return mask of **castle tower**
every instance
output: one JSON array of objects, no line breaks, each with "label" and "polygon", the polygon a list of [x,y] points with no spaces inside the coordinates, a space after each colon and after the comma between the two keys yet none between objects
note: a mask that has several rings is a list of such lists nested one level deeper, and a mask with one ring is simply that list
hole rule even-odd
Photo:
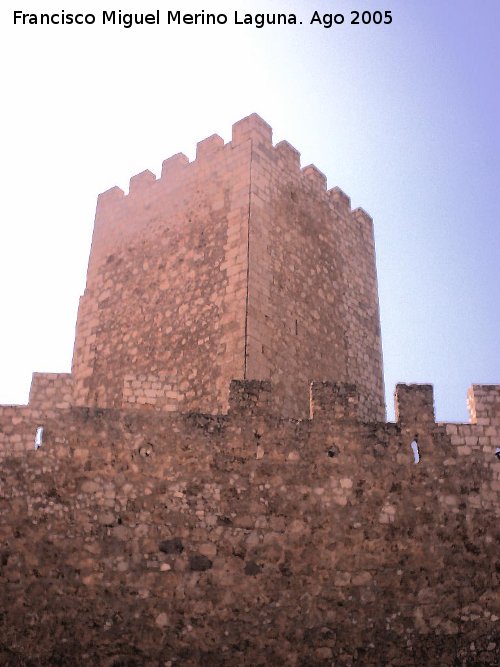
[{"label": "castle tower", "polygon": [[367,420],[385,420],[379,314],[372,221],[362,209],[351,210],[348,197],[337,188],[326,191],[326,177],[312,165],[301,170],[299,153],[285,141],[273,146],[271,128],[255,113],[235,124],[228,145],[217,134],[199,143],[193,163],[180,153],[166,160],[159,180],[149,170],[131,178],[128,196],[116,187],[99,196],[85,292],[80,301],[73,361],[74,404],[84,406],[214,412],[227,412],[229,383],[232,378],[272,380],[283,415],[305,418],[309,413],[308,386],[311,380],[330,380],[354,383],[359,391],[360,418]]}]

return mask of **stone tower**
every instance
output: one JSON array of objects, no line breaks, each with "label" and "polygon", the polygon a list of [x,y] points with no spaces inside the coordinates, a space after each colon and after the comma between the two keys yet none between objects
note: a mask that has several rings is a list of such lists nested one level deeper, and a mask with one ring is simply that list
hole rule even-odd
[{"label": "stone tower", "polygon": [[338,188],[326,190],[326,178],[314,165],[301,169],[299,153],[285,141],[273,146],[271,127],[255,114],[234,124],[230,143],[226,143],[216,134],[198,143],[196,158],[191,164],[182,153],[165,160],[159,180],[148,170],[131,178],[129,195],[115,187],[99,196],[85,292],[80,303],[72,369],[75,405],[179,411],[227,412],[230,379],[272,379],[275,399],[282,414],[294,417],[309,416],[308,386],[311,380],[333,380],[357,384],[362,419],[385,420],[379,314],[372,221],[362,209],[351,210],[349,198]]}]

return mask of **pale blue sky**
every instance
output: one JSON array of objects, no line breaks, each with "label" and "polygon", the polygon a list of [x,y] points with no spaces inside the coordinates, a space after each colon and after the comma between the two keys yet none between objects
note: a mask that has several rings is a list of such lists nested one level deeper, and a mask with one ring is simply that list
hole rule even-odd
[{"label": "pale blue sky", "polygon": [[[301,152],[303,166],[312,162],[327,175],[329,186],[339,185],[350,195],[354,206],[362,206],[374,217],[376,237],[388,411],[392,417],[392,393],[396,381],[434,383],[438,419],[466,421],[465,394],[470,383],[500,383],[499,316],[500,200],[500,4],[495,0],[388,0],[244,3],[215,0],[204,9],[231,15],[227,26],[166,26],[167,4],[140,5],[139,11],[161,8],[162,24],[128,29],[115,26],[12,26],[12,10],[20,8],[9,1],[0,11],[3,98],[2,151],[3,218],[0,251],[0,403],[26,401],[32,371],[69,371],[78,299],[83,290],[97,193],[117,184],[126,189],[129,177],[147,167],[158,174],[162,160],[179,150],[194,158],[195,142],[215,132],[229,141],[232,123],[255,110],[273,126],[276,140],[286,139]],[[349,13],[353,9],[392,10],[393,22],[390,26],[339,26],[330,30],[308,24],[312,11]],[[303,25],[256,28],[231,25],[233,10],[296,12]],[[82,3],[70,0],[64,3],[36,3],[37,11],[81,11]],[[85,11],[99,14],[105,6],[86,1]],[[199,5],[184,2],[184,11],[199,11]]]}]

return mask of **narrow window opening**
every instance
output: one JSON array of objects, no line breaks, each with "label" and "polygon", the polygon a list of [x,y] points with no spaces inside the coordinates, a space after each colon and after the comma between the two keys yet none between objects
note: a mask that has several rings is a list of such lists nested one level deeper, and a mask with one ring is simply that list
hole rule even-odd
[{"label": "narrow window opening", "polygon": [[412,441],[411,446],[411,448],[413,452],[414,459],[414,463],[417,464],[420,462],[420,453],[417,440],[416,438]]},{"label": "narrow window opening", "polygon": [[42,445],[43,437],[43,432],[44,430],[42,426],[39,426],[36,431],[34,447],[35,447],[35,450],[39,449]]},{"label": "narrow window opening", "polygon": [[298,321],[299,320],[295,319],[295,335],[298,336]]}]

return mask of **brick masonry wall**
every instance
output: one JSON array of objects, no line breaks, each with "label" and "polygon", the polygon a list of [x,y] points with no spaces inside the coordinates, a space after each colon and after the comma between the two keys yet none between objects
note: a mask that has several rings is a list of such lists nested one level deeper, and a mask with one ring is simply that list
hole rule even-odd
[{"label": "brick masonry wall", "polygon": [[[0,664],[37,666],[81,664],[142,666],[173,665],[497,665],[500,657],[498,536],[500,464],[494,453],[500,442],[500,427],[491,424],[435,424],[434,419],[430,386],[397,386],[398,423],[360,422],[360,400],[355,386],[319,382],[311,387],[311,419],[285,419],[277,412],[270,382],[232,382],[227,416],[133,410],[0,408]],[[475,389],[469,396],[476,415],[498,411],[499,386]],[[32,449],[37,425],[45,426],[42,449]],[[417,438],[421,459],[415,465],[409,443]]]}]

